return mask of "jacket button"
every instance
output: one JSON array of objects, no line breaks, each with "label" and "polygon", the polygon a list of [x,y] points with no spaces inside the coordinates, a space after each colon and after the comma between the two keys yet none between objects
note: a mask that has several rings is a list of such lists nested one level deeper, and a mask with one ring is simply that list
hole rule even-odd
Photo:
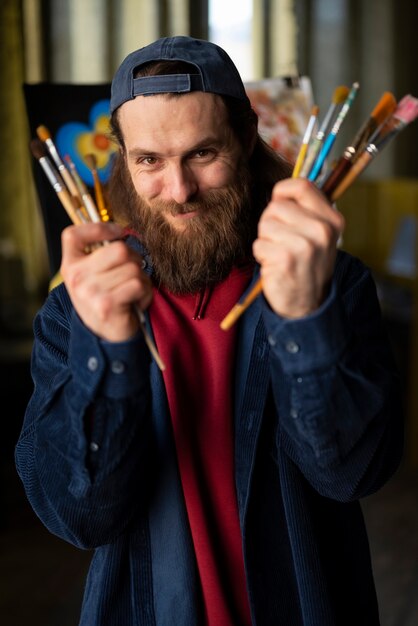
[{"label": "jacket button", "polygon": [[120,374],[124,372],[125,370],[125,366],[123,362],[118,360],[114,360],[111,364],[111,371],[115,374]]},{"label": "jacket button", "polygon": [[92,356],[92,357],[89,358],[87,364],[88,369],[92,372],[96,371],[98,367],[98,360],[97,358]]},{"label": "jacket button", "polygon": [[291,354],[295,354],[299,352],[300,348],[298,344],[294,341],[293,340],[289,340],[286,344],[285,347],[287,352]]}]

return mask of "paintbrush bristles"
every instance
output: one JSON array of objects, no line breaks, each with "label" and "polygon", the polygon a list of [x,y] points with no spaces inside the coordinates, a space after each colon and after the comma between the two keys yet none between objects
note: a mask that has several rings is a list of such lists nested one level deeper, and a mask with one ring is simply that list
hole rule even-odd
[{"label": "paintbrush bristles", "polygon": [[105,203],[101,182],[99,176],[97,169],[97,160],[95,155],[91,153],[84,155],[85,160],[92,173],[94,182],[95,195],[101,221],[107,222],[112,220],[112,217]]},{"label": "paintbrush bristles", "polygon": [[334,90],[332,98],[332,103],[335,104],[341,104],[347,97],[349,93],[349,87],[342,85],[343,86],[339,86]]},{"label": "paintbrush bristles", "polygon": [[41,125],[37,127],[36,131],[38,136],[40,140],[44,141],[44,142],[51,138],[51,135],[48,129],[43,125]]},{"label": "paintbrush bristles", "polygon": [[84,154],[84,158],[87,164],[87,165],[92,172],[97,170],[97,160],[95,155],[90,153],[85,155]]},{"label": "paintbrush bristles", "polygon": [[370,138],[368,148],[372,149],[371,146],[374,145],[380,150],[388,141],[404,127],[414,121],[418,114],[418,99],[408,94],[401,99],[396,109],[376,130]]},{"label": "paintbrush bristles", "polygon": [[418,99],[408,94],[401,99],[396,109],[395,114],[403,123],[408,124],[415,120],[418,114]]},{"label": "paintbrush bristles", "polygon": [[351,143],[346,148],[343,154],[333,167],[331,171],[321,186],[322,191],[330,197],[343,178],[365,148],[370,138],[377,127],[381,125],[396,108],[396,100],[392,93],[386,91],[381,97],[368,118],[359,129]]},{"label": "paintbrush bristles", "polygon": [[44,145],[40,139],[35,139],[30,140],[30,145],[31,151],[35,158],[38,160],[48,155]]},{"label": "paintbrush bristles", "polygon": [[418,115],[418,99],[407,94],[399,103],[394,113],[382,124],[377,129],[370,139],[365,149],[359,156],[357,160],[347,174],[335,189],[331,197],[333,201],[337,200],[344,192],[369,165],[373,161],[386,145],[390,141],[402,131],[405,127],[416,119]]},{"label": "paintbrush bristles", "polygon": [[55,169],[48,155],[43,142],[39,139],[35,139],[30,142],[30,147],[33,155],[38,161],[56,194],[67,213],[70,219],[73,223],[77,224],[82,222],[82,218],[79,214],[74,204],[74,200],[69,193],[64,183],[59,174]]},{"label": "paintbrush bristles", "polygon": [[394,96],[391,92],[385,92],[371,113],[371,117],[376,120],[377,125],[380,125],[395,109],[397,105],[396,100]]}]

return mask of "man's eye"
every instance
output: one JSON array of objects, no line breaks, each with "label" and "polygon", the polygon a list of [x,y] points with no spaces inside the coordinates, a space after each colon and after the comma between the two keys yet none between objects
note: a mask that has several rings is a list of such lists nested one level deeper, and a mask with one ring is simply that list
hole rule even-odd
[{"label": "man's eye", "polygon": [[208,160],[214,157],[214,153],[212,150],[206,149],[200,149],[202,150],[198,150],[193,154],[194,158],[204,160]]},{"label": "man's eye", "polygon": [[137,163],[140,164],[150,165],[151,166],[156,164],[157,163],[157,159],[156,157],[148,156],[142,156],[137,159]]}]

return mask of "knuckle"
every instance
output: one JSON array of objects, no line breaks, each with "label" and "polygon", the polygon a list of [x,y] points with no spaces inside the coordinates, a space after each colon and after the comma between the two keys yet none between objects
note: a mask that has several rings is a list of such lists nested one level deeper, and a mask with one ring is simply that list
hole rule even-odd
[{"label": "knuckle", "polygon": [[302,237],[299,241],[298,250],[298,254],[306,260],[310,260],[315,256],[316,246],[312,240]]},{"label": "knuckle", "polygon": [[327,246],[332,239],[334,235],[334,230],[330,223],[324,222],[317,222],[315,226],[315,240],[323,247]]},{"label": "knuckle", "polygon": [[304,194],[312,190],[313,186],[311,182],[306,178],[298,178],[297,180],[297,184],[301,193]]},{"label": "knuckle", "polygon": [[124,242],[120,241],[113,241],[112,244],[112,255],[116,262],[121,263],[127,263],[130,258],[129,250],[127,246]]},{"label": "knuckle", "polygon": [[338,212],[336,212],[336,218],[337,228],[340,233],[345,229],[346,223],[345,217],[340,213]]},{"label": "knuckle", "polygon": [[69,245],[74,240],[76,232],[76,227],[73,225],[69,226],[68,226],[62,230],[61,235],[61,241],[63,246]]},{"label": "knuckle", "polygon": [[103,295],[101,299],[100,306],[102,317],[105,321],[108,318],[113,309],[113,300],[111,296],[107,293]]},{"label": "knuckle", "polygon": [[277,252],[277,264],[281,269],[282,272],[287,273],[291,273],[295,266],[295,257],[294,253],[290,249],[283,248]]}]

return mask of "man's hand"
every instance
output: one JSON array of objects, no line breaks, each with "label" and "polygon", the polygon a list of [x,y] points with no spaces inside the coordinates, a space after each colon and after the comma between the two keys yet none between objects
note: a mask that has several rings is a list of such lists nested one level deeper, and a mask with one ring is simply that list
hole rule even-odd
[{"label": "man's hand", "polygon": [[258,229],[258,237],[253,245],[254,256],[261,266],[261,275],[264,295],[275,312],[286,318],[299,318],[315,311],[326,298],[334,267],[338,240],[344,228],[344,218],[329,203],[321,192],[310,182],[305,179],[286,179],[276,184],[273,190],[271,199],[260,219]]},{"label": "man's hand", "polygon": [[[62,262],[60,270],[73,304],[78,314],[88,328],[97,335],[109,341],[124,341],[133,336],[140,326],[133,305],[137,304],[142,309],[147,308],[152,301],[152,287],[150,279],[141,268],[141,257],[121,240],[123,229],[115,224],[101,223],[70,226],[62,231]],[[94,249],[90,254],[85,252],[90,248]],[[107,245],[96,246],[100,242]]]}]

